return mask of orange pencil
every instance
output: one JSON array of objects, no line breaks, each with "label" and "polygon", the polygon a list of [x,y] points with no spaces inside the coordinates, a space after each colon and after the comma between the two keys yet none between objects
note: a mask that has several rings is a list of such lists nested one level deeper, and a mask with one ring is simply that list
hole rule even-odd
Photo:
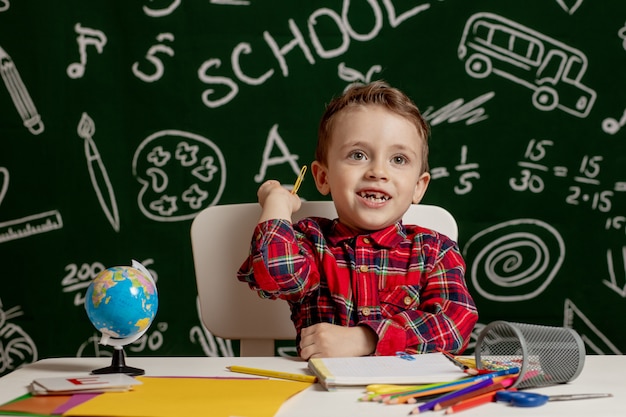
[{"label": "orange pencil", "polygon": [[[451,406],[446,409],[445,414],[451,414],[462,411],[495,401],[495,396],[498,391],[488,393],[484,394],[466,400],[458,403]],[[515,391],[516,389],[514,388],[510,391]]]},{"label": "orange pencil", "polygon": [[495,401],[495,396],[497,391],[483,394],[460,402],[451,406],[446,409],[445,414],[450,414],[462,411]]}]

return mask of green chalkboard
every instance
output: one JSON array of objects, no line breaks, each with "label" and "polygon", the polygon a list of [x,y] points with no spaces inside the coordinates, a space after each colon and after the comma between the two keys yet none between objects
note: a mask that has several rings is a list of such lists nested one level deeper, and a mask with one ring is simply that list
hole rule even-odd
[{"label": "green chalkboard", "polygon": [[[83,298],[89,281],[103,268],[140,261],[158,278],[160,309],[147,335],[126,349],[128,355],[236,355],[236,346],[214,338],[200,324],[189,234],[190,224],[196,213],[208,205],[255,201],[258,184],[270,177],[292,185],[300,166],[313,160],[317,124],[326,103],[353,82],[384,79],[410,94],[432,125],[430,166],[433,179],[423,202],[445,206],[459,220],[459,244],[468,264],[467,280],[480,310],[480,328],[496,319],[572,327],[584,336],[589,353],[614,354],[626,352],[626,337],[620,328],[626,307],[626,3],[618,0],[439,1],[361,0],[326,1],[168,0],[67,2],[0,0],[0,323],[0,374],[43,357],[109,355],[83,310]],[[298,194],[309,200],[321,199],[309,177]]]}]

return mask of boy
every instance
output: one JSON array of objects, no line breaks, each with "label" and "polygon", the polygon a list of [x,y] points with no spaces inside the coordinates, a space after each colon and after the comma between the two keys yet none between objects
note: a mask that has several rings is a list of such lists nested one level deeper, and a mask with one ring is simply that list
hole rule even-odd
[{"label": "boy", "polygon": [[429,229],[403,224],[401,220],[409,205],[420,203],[430,180],[427,158],[429,129],[414,103],[402,92],[381,81],[353,87],[328,105],[319,125],[316,158],[310,168],[320,194],[331,194],[339,219],[306,218],[293,225],[290,216],[301,207],[300,199],[274,180],[268,180],[260,186],[257,193],[262,212],[253,235],[250,254],[238,271],[238,279],[246,282],[263,297],[286,299],[290,305],[297,334],[296,344],[301,358],[344,356],[393,355],[397,352],[422,353],[442,349],[455,353],[463,352],[477,318],[476,308],[464,281],[465,264],[454,241]]}]

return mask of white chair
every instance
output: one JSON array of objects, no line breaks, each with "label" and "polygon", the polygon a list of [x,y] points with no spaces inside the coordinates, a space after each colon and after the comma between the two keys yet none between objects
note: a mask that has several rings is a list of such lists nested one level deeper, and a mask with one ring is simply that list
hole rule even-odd
[{"label": "white chair", "polygon": [[[252,234],[258,220],[261,208],[258,203],[210,206],[198,213],[191,225],[191,241],[202,321],[207,329],[215,336],[225,339],[240,340],[240,356],[274,356],[274,340],[295,340],[296,333],[290,317],[290,310],[286,301],[262,299],[244,283],[236,279],[236,273],[248,254]],[[449,212],[438,206],[420,204],[412,206],[403,218],[404,224],[416,224],[436,230],[456,241],[458,234],[456,221]],[[294,216],[293,220],[312,216],[336,218],[336,212],[332,201],[303,201],[302,207]]]}]

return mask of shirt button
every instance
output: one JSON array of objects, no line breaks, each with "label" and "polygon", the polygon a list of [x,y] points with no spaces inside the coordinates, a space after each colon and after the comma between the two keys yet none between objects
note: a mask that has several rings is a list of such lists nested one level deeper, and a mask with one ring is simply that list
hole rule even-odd
[{"label": "shirt button", "polygon": [[364,272],[362,273],[368,272],[368,266],[366,265],[361,265],[359,268],[360,272]]},{"label": "shirt button", "polygon": [[368,244],[370,243],[370,239],[368,237],[364,237],[363,239],[363,243]]},{"label": "shirt button", "polygon": [[405,296],[403,300],[404,304],[407,305],[407,306],[411,304],[413,300],[412,299],[410,296]]},{"label": "shirt button", "polygon": [[363,316],[368,316],[372,313],[371,312],[370,308],[366,307],[365,307],[361,309],[361,312]]}]

